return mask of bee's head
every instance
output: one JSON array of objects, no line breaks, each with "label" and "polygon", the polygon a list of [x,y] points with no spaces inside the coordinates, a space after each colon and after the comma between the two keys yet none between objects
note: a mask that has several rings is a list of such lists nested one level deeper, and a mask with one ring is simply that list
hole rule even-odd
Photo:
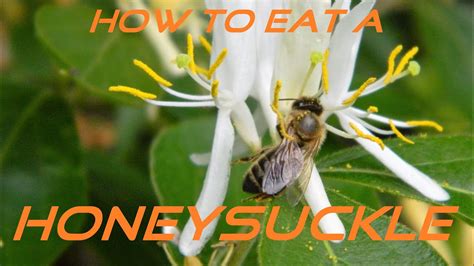
[{"label": "bee's head", "polygon": [[299,99],[295,100],[292,106],[292,109],[297,110],[306,110],[311,112],[319,116],[323,112],[323,108],[319,102],[318,98],[313,98],[306,97]]}]

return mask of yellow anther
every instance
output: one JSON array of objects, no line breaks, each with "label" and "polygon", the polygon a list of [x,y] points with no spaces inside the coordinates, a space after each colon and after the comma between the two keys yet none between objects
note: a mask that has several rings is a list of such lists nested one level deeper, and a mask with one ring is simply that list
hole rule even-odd
[{"label": "yellow anther", "polygon": [[394,75],[398,75],[402,72],[403,72],[405,68],[411,59],[418,53],[419,49],[418,47],[414,47],[408,51],[402,58],[399,64],[395,70]]},{"label": "yellow anther", "polygon": [[273,102],[271,106],[271,107],[273,111],[277,116],[279,127],[280,132],[283,137],[291,141],[295,139],[294,137],[289,135],[286,130],[286,127],[283,115],[281,113],[279,110],[279,94],[281,90],[282,86],[282,84],[281,80],[277,80],[276,85],[274,89],[274,95]]},{"label": "yellow anther", "polygon": [[219,86],[219,82],[218,80],[214,80],[211,85],[211,95],[213,98],[217,98],[218,96],[218,95],[219,89],[218,91]]},{"label": "yellow anther", "polygon": [[227,49],[224,48],[220,53],[213,64],[210,67],[207,75],[208,79],[211,79],[212,76],[219,66],[221,65],[227,54]]},{"label": "yellow anther", "polygon": [[402,51],[403,47],[402,45],[398,45],[395,49],[393,49],[388,59],[388,68],[385,80],[384,81],[385,85],[386,84],[390,83],[393,76],[393,74],[395,67],[395,60],[396,58],[400,53]]},{"label": "yellow anther", "polygon": [[422,126],[435,128],[438,132],[442,132],[444,130],[442,126],[435,122],[433,121],[423,120],[421,121],[406,121],[406,125],[407,124],[411,126]]},{"label": "yellow anther", "polygon": [[199,39],[199,40],[201,44],[206,50],[210,55],[212,48],[212,47],[210,43],[208,41],[204,36],[200,36]]},{"label": "yellow anther", "polygon": [[160,76],[147,65],[141,61],[136,59],[133,60],[134,65],[138,67],[151,77],[158,83],[162,85],[167,87],[171,87],[173,84]]},{"label": "yellow anther", "polygon": [[367,110],[367,112],[372,113],[378,113],[378,107],[374,106],[370,106]]},{"label": "yellow anther", "polygon": [[389,120],[389,124],[391,129],[395,134],[398,138],[407,143],[411,144],[415,144],[414,142],[403,135],[395,126],[392,120]]},{"label": "yellow anther", "polygon": [[322,85],[323,91],[327,94],[329,90],[329,83],[328,64],[329,54],[329,50],[328,48],[325,52],[322,67]]},{"label": "yellow anther", "polygon": [[191,34],[188,34],[187,37],[187,53],[189,57],[189,67],[192,73],[196,73],[196,67],[194,59],[194,48],[193,39]]},{"label": "yellow anther", "polygon": [[353,104],[360,96],[365,90],[368,86],[376,81],[376,78],[372,77],[371,77],[360,86],[353,94],[353,95],[343,101],[343,105],[348,106]]},{"label": "yellow anther", "polygon": [[279,94],[281,90],[282,86],[282,82],[281,80],[277,80],[276,83],[274,90],[274,94],[272,106],[276,107],[278,110],[279,106]]},{"label": "yellow anther", "polygon": [[108,90],[112,92],[123,92],[128,93],[144,100],[149,99],[156,99],[157,97],[156,95],[149,93],[144,92],[139,90],[135,88],[124,86],[110,86]]},{"label": "yellow anther", "polygon": [[204,75],[207,77],[209,73],[209,70],[206,69],[197,65],[196,66],[196,72]]},{"label": "yellow anther", "polygon": [[352,123],[349,123],[350,126],[355,132],[359,137],[372,141],[378,144],[381,148],[383,150],[385,146],[382,140],[379,138],[372,135],[366,134],[363,132]]},{"label": "yellow anther", "polygon": [[421,68],[418,62],[413,60],[411,61],[410,61],[408,66],[408,70],[412,76],[416,76],[420,74]]}]

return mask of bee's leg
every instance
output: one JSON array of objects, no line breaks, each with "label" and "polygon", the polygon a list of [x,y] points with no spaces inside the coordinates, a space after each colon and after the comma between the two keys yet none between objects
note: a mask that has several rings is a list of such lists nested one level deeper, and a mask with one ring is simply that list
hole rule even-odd
[{"label": "bee's leg", "polygon": [[263,148],[265,149],[262,149],[257,153],[253,155],[245,157],[240,158],[236,160],[232,161],[232,164],[247,163],[255,161],[257,159],[264,153],[269,149],[267,148]]},{"label": "bee's leg", "polygon": [[263,193],[259,193],[259,194],[254,195],[244,199],[242,199],[242,202],[250,201],[251,200],[255,200],[257,202],[261,202],[273,199],[274,195],[271,195]]},{"label": "bee's leg", "polygon": [[234,252],[235,247],[237,243],[233,241],[222,241],[212,245],[210,246],[214,249],[210,259],[209,260],[209,264],[207,265],[227,265],[231,257]]},{"label": "bee's leg", "polygon": [[279,197],[283,195],[286,189],[282,189],[282,190],[275,194],[274,197]]},{"label": "bee's leg", "polygon": [[262,153],[259,153],[251,156],[240,158],[236,160],[233,160],[232,163],[233,164],[248,163],[253,161],[257,159],[261,154]]},{"label": "bee's leg", "polygon": [[281,132],[282,132],[282,129],[280,124],[277,124],[276,127],[276,129],[281,139],[285,138],[284,137]]},{"label": "bee's leg", "polygon": [[271,107],[273,111],[277,115],[278,123],[277,128],[279,133],[281,137],[290,140],[294,140],[294,137],[289,135],[286,130],[286,126],[283,115],[280,112],[278,107],[279,103],[279,94],[281,90],[282,84],[280,80],[278,80],[274,90],[274,98]]},{"label": "bee's leg", "polygon": [[255,197],[255,201],[260,202],[268,201],[272,200],[274,196],[272,195],[267,194],[263,193],[260,194]]}]

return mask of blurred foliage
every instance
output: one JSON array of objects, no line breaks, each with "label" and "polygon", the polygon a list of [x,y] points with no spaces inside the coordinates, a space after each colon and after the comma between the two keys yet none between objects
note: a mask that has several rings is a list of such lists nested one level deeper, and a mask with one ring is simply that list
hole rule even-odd
[{"label": "blurred foliage", "polygon": [[[44,218],[52,205],[60,205],[60,214],[69,207],[79,205],[98,205],[105,214],[114,206],[120,206],[130,220],[139,206],[147,206],[147,216],[153,205],[193,205],[199,193],[206,168],[193,165],[189,158],[190,153],[210,151],[215,117],[213,110],[195,110],[160,109],[145,107],[142,102],[127,96],[107,93],[107,86],[118,84],[134,86],[157,94],[154,82],[131,64],[134,57],[143,60],[155,69],[160,69],[159,61],[143,34],[108,33],[101,26],[95,34],[88,33],[96,9],[101,8],[110,17],[115,1],[89,0],[12,0],[0,6],[0,176],[1,182],[0,219],[0,264],[90,264],[109,265],[137,263],[144,265],[168,264],[164,252],[155,242],[130,241],[117,229],[109,242],[99,241],[100,231],[94,239],[74,244],[59,240],[54,229],[48,242],[39,242],[40,229],[26,229],[23,242],[11,242],[23,205],[33,205],[31,217]],[[414,138],[418,144],[411,146],[392,140],[386,141],[397,153],[444,185],[453,198],[448,205],[460,205],[449,244],[455,251],[457,263],[466,262],[459,250],[462,244],[461,221],[472,225],[472,137],[472,87],[472,1],[416,0],[379,1],[377,8],[381,11],[384,34],[378,34],[369,29],[365,31],[354,79],[354,87],[373,75],[381,76],[386,68],[386,58],[399,42],[407,48],[416,45],[421,48],[417,59],[423,68],[421,74],[414,78],[406,78],[380,92],[357,102],[361,109],[376,104],[382,114],[401,119],[429,119],[439,121],[445,128],[447,136],[427,136]],[[400,196],[431,202],[392,176],[361,149],[348,147],[353,143],[330,135],[323,149],[316,159],[334,205],[366,205],[374,209],[384,205],[397,205]],[[309,250],[307,227],[298,240],[278,243],[260,237],[258,245],[238,246],[239,252],[251,248],[247,265],[254,265],[258,261],[273,265],[291,258],[294,265],[311,261],[323,264],[331,263],[327,250],[334,252],[340,263],[362,263],[433,264],[444,263],[440,256],[425,242],[376,243],[362,239],[354,242],[328,246],[322,242],[313,241]],[[242,176],[247,165],[233,166],[230,189],[226,203],[230,207],[248,196],[241,191]],[[271,204],[283,205],[286,215],[279,217],[279,223],[292,224],[300,209],[291,209],[278,201]],[[176,78],[172,81],[185,92],[201,92],[188,78]],[[71,220],[67,229],[78,231],[89,226],[92,221],[81,216]],[[173,35],[179,48],[184,49],[183,31]],[[206,263],[213,250],[208,247],[200,258]],[[386,229],[387,217],[375,226],[377,231]],[[218,232],[235,230],[220,221]],[[187,214],[179,217],[179,227],[184,226]],[[352,217],[341,216],[347,228]],[[347,171],[347,163],[362,172]],[[238,254],[232,257],[232,263],[243,260]],[[399,224],[400,231],[411,231],[405,225]],[[418,130],[403,132],[418,135]],[[217,243],[217,233],[211,242]],[[165,99],[172,98],[157,93]]]}]

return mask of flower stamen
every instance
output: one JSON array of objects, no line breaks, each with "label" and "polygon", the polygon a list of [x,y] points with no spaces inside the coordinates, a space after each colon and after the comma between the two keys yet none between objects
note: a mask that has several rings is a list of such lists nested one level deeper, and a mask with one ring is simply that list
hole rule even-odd
[{"label": "flower stamen", "polygon": [[389,124],[391,129],[395,134],[398,138],[407,143],[411,144],[415,144],[414,142],[403,135],[395,126],[392,120],[389,120]]},{"label": "flower stamen", "polygon": [[219,85],[219,81],[218,80],[214,80],[212,83],[211,88],[211,95],[215,100],[218,96],[219,91],[218,89]]},{"label": "flower stamen", "polygon": [[406,53],[402,58],[394,73],[395,76],[400,74],[405,68],[406,66],[414,56],[418,53],[419,49],[419,48],[415,46]]},{"label": "flower stamen", "polygon": [[384,79],[384,84],[386,84],[390,83],[392,78],[395,67],[395,60],[398,55],[399,55],[403,48],[403,46],[401,45],[397,45],[396,48],[393,49],[388,59],[388,68],[385,80]]},{"label": "flower stamen", "polygon": [[196,73],[196,67],[194,59],[194,48],[193,39],[191,34],[188,34],[187,37],[187,54],[189,57],[189,67],[192,73]]},{"label": "flower stamen", "polygon": [[271,107],[273,111],[277,116],[279,127],[278,126],[281,135],[285,138],[289,140],[294,140],[294,137],[289,135],[286,130],[285,122],[283,116],[279,110],[279,94],[281,90],[282,86],[282,84],[281,80],[277,80],[274,90],[274,95],[273,102],[271,106]]},{"label": "flower stamen", "polygon": [[196,69],[196,72],[199,74],[205,75],[207,78],[209,75],[209,70],[206,69],[197,65],[195,65]]},{"label": "flower stamen", "polygon": [[409,73],[413,76],[415,76],[419,75],[420,71],[421,71],[421,67],[417,61],[412,60],[412,61],[409,62],[408,69]]},{"label": "flower stamen", "polygon": [[204,36],[200,36],[199,39],[199,40],[201,44],[210,55],[212,50],[212,46],[209,42]]},{"label": "flower stamen", "polygon": [[212,79],[211,78],[213,74],[222,63],[224,60],[227,54],[227,50],[225,47],[220,53],[213,64],[211,65],[207,74],[208,79]]},{"label": "flower stamen", "polygon": [[378,107],[374,106],[370,106],[367,110],[368,113],[378,113],[379,109],[378,111]]},{"label": "flower stamen", "polygon": [[187,67],[189,64],[189,56],[186,54],[178,54],[175,60],[176,65],[181,69]]},{"label": "flower stamen", "polygon": [[329,53],[329,49],[327,49],[324,54],[324,58],[322,66],[322,85],[323,91],[327,94],[329,90],[329,80],[328,63]]},{"label": "flower stamen", "polygon": [[360,86],[353,94],[353,95],[343,101],[343,105],[347,106],[351,105],[358,99],[368,86],[376,81],[376,78],[372,77],[371,77]]},{"label": "flower stamen", "polygon": [[144,92],[135,88],[124,86],[118,85],[120,86],[110,86],[108,90],[112,92],[124,92],[130,94],[143,100],[150,100],[155,99],[158,97],[156,95],[149,93]]},{"label": "flower stamen", "polygon": [[383,150],[385,146],[383,142],[380,138],[377,137],[372,135],[366,134],[356,127],[356,125],[352,123],[349,123],[350,126],[355,132],[359,137],[372,141],[378,144],[381,148]]},{"label": "flower stamen", "polygon": [[410,126],[422,126],[435,128],[438,132],[442,132],[444,130],[442,126],[435,122],[433,121],[423,120],[421,121],[406,121],[406,125],[407,124]]},{"label": "flower stamen", "polygon": [[173,84],[160,76],[147,65],[141,61],[136,59],[133,60],[134,65],[140,68],[141,69],[148,75],[152,78],[158,83],[162,85],[167,87],[171,87]]},{"label": "flower stamen", "polygon": [[320,52],[312,52],[310,56],[310,66],[306,74],[302,85],[300,89],[300,93],[299,96],[301,97],[304,93],[304,91],[307,85],[310,78],[316,67],[319,63],[323,62],[324,58],[323,54]]}]

